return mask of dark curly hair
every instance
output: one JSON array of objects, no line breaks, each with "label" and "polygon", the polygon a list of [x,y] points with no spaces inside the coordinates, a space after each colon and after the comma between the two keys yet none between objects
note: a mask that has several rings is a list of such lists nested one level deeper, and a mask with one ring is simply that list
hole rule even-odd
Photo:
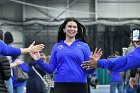
[{"label": "dark curly hair", "polygon": [[14,41],[12,33],[7,31],[4,35],[4,42],[9,45],[10,44]]},{"label": "dark curly hair", "polygon": [[63,31],[63,30],[68,22],[71,21],[77,22],[76,23],[78,27],[78,33],[76,35],[76,39],[78,39],[84,42],[86,42],[86,30],[85,26],[84,26],[73,17],[68,17],[70,18],[66,18],[64,22],[61,24],[59,28],[57,42],[58,42],[62,40],[65,40],[66,39],[66,35]]}]

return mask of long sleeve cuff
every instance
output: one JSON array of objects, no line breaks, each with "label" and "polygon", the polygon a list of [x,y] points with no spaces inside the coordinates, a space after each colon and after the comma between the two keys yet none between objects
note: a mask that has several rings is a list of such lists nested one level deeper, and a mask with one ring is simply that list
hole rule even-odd
[{"label": "long sleeve cuff", "polygon": [[38,63],[39,64],[44,63],[42,58],[39,59],[35,61]]},{"label": "long sleeve cuff", "polygon": [[103,62],[101,61],[104,59],[98,59],[97,63],[97,67],[102,67]]}]

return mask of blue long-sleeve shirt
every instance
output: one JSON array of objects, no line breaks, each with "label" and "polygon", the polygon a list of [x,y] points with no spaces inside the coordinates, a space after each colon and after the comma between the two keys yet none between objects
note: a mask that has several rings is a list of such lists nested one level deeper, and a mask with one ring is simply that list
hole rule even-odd
[{"label": "blue long-sleeve shirt", "polygon": [[123,79],[121,77],[120,72],[115,72],[111,71],[110,74],[110,81],[113,82],[123,82]]},{"label": "blue long-sleeve shirt", "polygon": [[124,56],[117,58],[111,59],[113,60],[107,59],[99,59],[98,62],[97,66],[102,68],[109,69],[111,71],[119,71],[119,72],[134,68],[139,68],[140,66],[140,46],[138,46],[134,51]]},{"label": "blue long-sleeve shirt", "polygon": [[55,44],[52,50],[52,52],[50,62],[51,63],[47,64],[41,59],[37,60],[37,62],[41,67],[42,68],[49,73],[53,73],[54,71],[54,82],[78,82],[85,83],[87,82],[86,78],[87,74],[87,71],[81,67],[82,62],[87,61],[91,60],[90,59],[90,51],[89,46],[85,43],[84,43],[79,40],[74,41],[69,47],[66,43],[63,42],[65,41],[60,41],[60,42]]},{"label": "blue long-sleeve shirt", "polygon": [[10,46],[6,44],[2,41],[0,39],[0,54],[4,55],[5,56],[17,56],[21,54],[21,50],[19,48],[15,48]]},{"label": "blue long-sleeve shirt", "polygon": [[[120,74],[120,72],[118,72],[110,71],[110,81],[113,82],[123,82],[123,80]],[[117,57],[112,57],[107,59],[109,60],[113,60],[111,61],[115,60],[117,60],[113,58],[118,58],[120,56]]]}]

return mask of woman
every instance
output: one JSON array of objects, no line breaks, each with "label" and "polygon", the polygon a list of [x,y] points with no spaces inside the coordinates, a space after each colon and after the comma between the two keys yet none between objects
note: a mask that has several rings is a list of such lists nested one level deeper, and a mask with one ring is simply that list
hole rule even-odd
[{"label": "woman", "polygon": [[[15,70],[16,69],[12,68],[13,74],[12,78],[13,86],[13,93],[25,93],[26,80],[22,81],[17,81],[15,78]],[[19,58],[17,57],[19,56],[12,56],[12,63],[16,63],[14,62],[19,63],[23,63],[18,65],[17,66],[22,69],[22,72],[23,70],[26,74],[28,71],[28,66],[24,61]]]},{"label": "woman", "polygon": [[87,70],[82,68],[81,66],[82,62],[91,60],[90,59],[90,51],[89,47],[86,42],[86,34],[85,36],[86,31],[85,27],[74,18],[73,17],[71,18],[66,18],[62,25],[60,25],[58,33],[58,41],[53,47],[51,56],[49,64],[46,64],[40,57],[39,53],[30,52],[32,53],[30,53],[34,60],[46,71],[51,74],[54,72],[54,83],[55,81],[54,88],[54,93],[87,93]]}]

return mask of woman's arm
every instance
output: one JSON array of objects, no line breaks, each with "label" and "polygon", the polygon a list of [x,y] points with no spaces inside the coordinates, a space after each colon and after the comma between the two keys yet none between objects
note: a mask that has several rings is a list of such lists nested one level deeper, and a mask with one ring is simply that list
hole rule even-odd
[{"label": "woman's arm", "polygon": [[14,62],[10,63],[10,68],[12,68],[21,64],[23,64],[23,61],[21,59],[17,58]]},{"label": "woman's arm", "polygon": [[21,50],[21,54],[29,53],[30,52],[35,51],[33,52],[43,51],[41,50],[45,47],[44,46],[43,44],[33,45],[36,43],[34,42],[27,48],[20,48]]},{"label": "woman's arm", "polygon": [[29,69],[27,64],[24,62],[22,64],[18,65],[22,70],[23,71],[27,73]]},{"label": "woman's arm", "polygon": [[52,74],[53,73],[55,69],[57,64],[56,61],[56,50],[55,52],[56,47],[53,47],[51,56],[49,64],[48,64],[45,62],[44,61],[41,57],[39,52],[30,52],[31,57],[39,64],[41,68],[50,74]]},{"label": "woman's arm", "polygon": [[[110,59],[100,59],[96,57],[93,55],[92,58],[91,62],[87,62],[82,64],[83,68],[87,68],[89,65],[89,69],[94,69],[92,68],[100,67],[105,69],[109,69],[111,71],[124,71],[129,69],[136,68],[140,67],[140,46],[138,47],[132,52],[124,56],[118,58]],[[96,52],[95,54],[97,54]]]},{"label": "woman's arm", "polygon": [[44,45],[43,44],[35,45],[34,46],[34,42],[27,48],[15,48],[6,44],[2,41],[0,41],[0,47],[1,45],[0,50],[0,54],[4,55],[5,56],[19,56],[17,55],[28,53],[32,51],[37,52],[37,51],[41,51],[44,47]]}]

